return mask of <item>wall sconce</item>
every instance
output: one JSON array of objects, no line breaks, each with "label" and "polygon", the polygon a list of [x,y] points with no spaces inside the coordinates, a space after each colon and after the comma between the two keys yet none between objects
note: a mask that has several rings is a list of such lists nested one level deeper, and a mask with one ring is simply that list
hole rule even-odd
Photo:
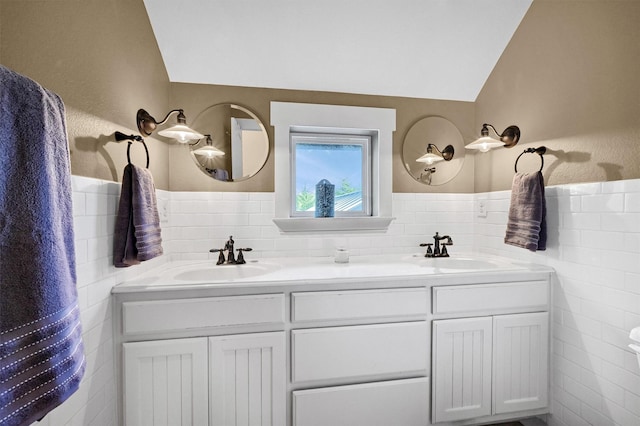
[{"label": "wall sconce", "polygon": [[[520,136],[520,129],[514,125],[507,127],[501,135],[493,125],[484,123],[482,127],[481,132],[481,137],[475,141],[465,146],[466,149],[473,149],[480,150],[480,152],[486,152],[491,149],[504,146],[506,148],[510,148],[514,146],[518,143]],[[490,137],[488,127],[490,127],[499,138],[499,141]]]},{"label": "wall sconce", "polygon": [[205,136],[193,130],[186,125],[186,118],[182,109],[175,109],[171,111],[165,116],[163,120],[159,121],[152,117],[148,112],[143,109],[139,109],[136,117],[138,129],[142,135],[150,136],[157,126],[165,123],[171,114],[178,113],[177,120],[177,124],[169,128],[159,131],[158,134],[165,137],[175,139],[181,143],[185,143],[191,140],[204,138]]},{"label": "wall sconce", "polygon": [[[213,146],[213,142],[211,137],[212,136],[208,134],[203,136],[207,137],[206,138],[206,144],[203,146],[193,151],[193,154],[209,158],[213,158],[213,157],[225,155],[224,151],[222,151],[217,148]],[[196,146],[200,141],[199,139],[196,143],[190,145]]]},{"label": "wall sconce", "polygon": [[[426,163],[427,166],[431,165],[442,160],[449,161],[453,158],[454,154],[454,147],[451,145],[447,145],[441,152],[436,145],[429,143],[427,146],[427,153],[415,160],[417,162],[421,162]],[[436,153],[433,152],[435,149]]]}]

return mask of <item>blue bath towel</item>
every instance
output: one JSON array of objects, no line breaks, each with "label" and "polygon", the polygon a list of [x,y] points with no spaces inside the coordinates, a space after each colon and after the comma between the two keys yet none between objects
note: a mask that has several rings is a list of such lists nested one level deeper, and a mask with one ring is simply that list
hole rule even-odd
[{"label": "blue bath towel", "polygon": [[85,365],[77,296],[69,151],[66,129],[64,106],[60,98],[35,82],[0,65],[0,397],[0,426],[27,425],[42,418],[79,388]]},{"label": "blue bath towel", "polygon": [[543,174],[539,171],[534,173],[516,173],[513,179],[510,208],[509,208],[507,228],[504,243],[524,248],[533,251],[542,251],[546,249],[547,232],[546,225],[546,207]]},{"label": "blue bath towel", "polygon": [[138,264],[142,261],[148,260],[163,254],[160,224],[154,185],[152,176],[149,170],[129,163],[124,170],[119,206],[114,235],[114,266],[119,267],[126,267]]}]

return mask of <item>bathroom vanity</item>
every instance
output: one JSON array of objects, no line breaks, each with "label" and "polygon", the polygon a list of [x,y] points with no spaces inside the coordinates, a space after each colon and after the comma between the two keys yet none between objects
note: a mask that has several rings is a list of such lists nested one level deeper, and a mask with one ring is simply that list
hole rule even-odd
[{"label": "bathroom vanity", "polygon": [[551,269],[531,264],[518,264],[492,258],[441,258],[353,256],[349,264],[336,264],[329,258],[279,260],[261,260],[243,265],[215,265],[211,262],[173,262],[114,288],[115,338],[119,376],[120,420],[125,425],[209,425],[371,426],[487,423],[548,413],[549,311]]}]

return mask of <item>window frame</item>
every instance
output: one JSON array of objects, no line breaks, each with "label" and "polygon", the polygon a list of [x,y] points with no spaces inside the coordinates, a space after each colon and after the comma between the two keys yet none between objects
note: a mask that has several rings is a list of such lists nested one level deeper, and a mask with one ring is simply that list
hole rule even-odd
[{"label": "window frame", "polygon": [[[291,142],[290,183],[290,217],[314,217],[314,211],[298,211],[296,200],[297,196],[296,189],[296,144],[303,144],[334,145],[358,145],[362,147],[362,177],[361,175],[362,186],[361,190],[362,196],[362,210],[358,211],[334,211],[334,217],[372,217],[372,139],[370,135],[364,134],[354,134],[330,132],[316,132],[312,133],[297,131],[290,133]],[[331,182],[337,187],[339,182]]]},{"label": "window frame", "polygon": [[[394,218],[392,214],[393,156],[393,133],[396,129],[396,109],[371,107],[270,101],[270,122],[274,130],[274,213],[273,222],[282,233],[365,232],[385,232]],[[372,215],[368,217],[336,217],[332,218],[290,217],[291,188],[290,175],[290,133],[295,131],[312,132],[330,132],[371,135],[372,141]]]}]

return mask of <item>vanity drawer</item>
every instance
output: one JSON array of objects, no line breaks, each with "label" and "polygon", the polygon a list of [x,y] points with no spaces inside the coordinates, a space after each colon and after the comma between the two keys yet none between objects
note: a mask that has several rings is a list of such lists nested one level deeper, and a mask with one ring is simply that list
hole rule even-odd
[{"label": "vanity drawer", "polygon": [[429,424],[429,378],[421,378],[342,386],[297,391],[293,391],[293,426],[387,426],[391,425],[416,426],[423,426]]},{"label": "vanity drawer", "polygon": [[283,294],[218,297],[131,302],[125,302],[122,307],[123,323],[123,335],[129,335],[156,333],[234,326],[266,324],[284,324],[285,310],[285,299]]},{"label": "vanity drawer", "polygon": [[429,364],[429,328],[426,321],[414,322],[293,330],[292,335],[292,382],[300,382],[342,379],[381,375],[426,375]]},{"label": "vanity drawer", "polygon": [[301,322],[335,320],[358,320],[378,318],[398,318],[405,319],[424,318],[428,311],[428,291],[424,288],[377,289],[373,290],[359,290],[304,292],[292,293],[292,322]]},{"label": "vanity drawer", "polygon": [[433,314],[484,314],[533,311],[548,310],[549,298],[549,285],[547,281],[529,281],[525,282],[514,282],[494,284],[462,285],[433,287]]}]

